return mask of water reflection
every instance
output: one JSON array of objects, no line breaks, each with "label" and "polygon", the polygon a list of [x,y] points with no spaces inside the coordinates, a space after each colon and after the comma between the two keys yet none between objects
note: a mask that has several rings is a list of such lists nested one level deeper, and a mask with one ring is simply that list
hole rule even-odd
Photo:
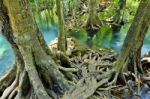
[{"label": "water reflection", "polygon": [[[11,67],[14,62],[14,55],[11,47],[7,40],[0,34],[0,75],[9,68]],[[112,48],[116,50],[118,52],[120,51],[125,37],[128,30],[129,26],[124,27],[126,28],[123,27],[120,33],[113,35],[108,34],[110,33],[106,33],[101,37],[100,38],[100,42],[99,42],[101,46],[100,47],[108,48]],[[50,28],[46,30],[46,29],[41,30],[43,33],[45,41],[46,39],[47,44],[48,44],[54,39],[57,37],[57,31],[58,33],[57,26],[53,26],[51,27]],[[145,41],[144,39],[144,44],[142,48],[142,54],[143,54],[149,51],[150,49],[150,29],[148,33],[146,36]],[[83,35],[81,36],[84,36],[79,38],[84,38],[87,36]]]},{"label": "water reflection", "polygon": [[[127,33],[129,28],[129,25],[128,25],[124,27],[122,27],[122,28],[120,32],[121,33],[118,33],[114,35],[112,35],[112,38],[110,43],[110,47],[114,49],[118,52],[120,51],[122,46]],[[141,53],[142,55],[149,51],[150,51],[150,38],[149,40],[150,36],[150,29],[149,29],[147,34],[144,40],[144,43],[142,47]]]},{"label": "water reflection", "polygon": [[117,35],[112,35],[112,37],[110,43],[110,48],[111,48],[115,49],[118,53],[121,49],[121,45],[122,47],[123,42],[121,42],[119,34]]}]

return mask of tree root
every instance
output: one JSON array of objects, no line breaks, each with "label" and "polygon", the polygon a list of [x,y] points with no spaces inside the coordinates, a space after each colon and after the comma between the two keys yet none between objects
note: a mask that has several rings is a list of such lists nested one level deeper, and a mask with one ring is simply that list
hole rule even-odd
[{"label": "tree root", "polygon": [[16,78],[12,84],[10,85],[12,86],[7,87],[3,93],[4,94],[0,97],[3,99],[7,99],[8,95],[9,97],[13,91],[17,89],[16,88],[18,84],[18,77],[16,77]]},{"label": "tree root", "polygon": [[86,99],[92,95],[93,95],[93,94],[95,91],[97,87],[97,84],[96,79],[95,79],[92,77],[87,77],[89,78],[81,79],[73,89],[73,90],[70,91],[66,93],[63,97],[63,99],[68,99],[72,98],[73,99],[77,99],[81,98],[82,99]]},{"label": "tree root", "polygon": [[73,68],[67,68],[60,66],[59,65],[59,69],[66,72],[76,72],[80,70]]},{"label": "tree root", "polygon": [[[14,99],[14,98],[17,94],[18,88],[17,86],[11,93],[8,98],[9,99]],[[21,99],[21,98],[20,97],[20,99]]]},{"label": "tree root", "polygon": [[20,74],[20,81],[18,87],[16,98],[17,99],[24,99],[25,96],[27,96],[28,92],[30,89],[30,84],[29,79],[27,75],[27,72],[24,70],[22,74]]},{"label": "tree root", "polygon": [[[129,86],[128,79],[129,74],[126,75],[123,73],[127,71],[122,71],[123,81],[124,79],[126,85],[124,85],[118,86],[118,78],[120,75],[121,70],[117,71],[116,71],[114,67],[113,67],[116,60],[116,54],[112,52],[106,51],[94,50],[90,49],[88,50],[83,50],[86,51],[81,53],[77,51],[78,54],[73,54],[68,56],[61,52],[57,52],[56,50],[55,58],[57,59],[57,63],[56,63],[47,55],[41,54],[43,55],[35,55],[31,54],[31,50],[27,50],[29,53],[29,55],[25,55],[23,56],[24,60],[28,60],[29,61],[25,61],[25,68],[19,73],[17,81],[13,79],[15,81],[9,86],[10,87],[6,86],[7,87],[2,96],[2,99],[8,98],[9,99],[13,98],[18,99],[52,99],[50,98],[56,99],[60,98],[67,99],[73,98],[74,99],[79,99],[77,98],[85,99],[89,98],[90,99],[97,99],[106,97],[107,98],[112,97],[116,99],[119,97],[113,95],[118,92],[122,92],[127,89],[131,90],[133,86]],[[3,78],[0,82],[3,81],[8,77],[10,76],[6,76],[6,78],[4,76]],[[142,78],[148,80],[150,80],[145,77]],[[19,84],[18,85],[18,80],[20,80]],[[34,61],[33,60],[32,62],[33,58],[35,58]],[[133,70],[137,70],[136,68]],[[139,72],[135,72],[136,74]]]},{"label": "tree root", "polygon": [[106,85],[109,86],[115,84],[116,84],[118,76],[120,71],[119,72],[115,72],[115,75],[113,80]]},{"label": "tree root", "polygon": [[[43,84],[40,79],[38,75],[38,73],[35,66],[33,61],[33,57],[31,56],[32,54],[31,55],[32,51],[31,53],[29,49],[27,52],[30,52],[27,54],[29,55],[23,56],[23,57],[25,61],[25,68],[28,74],[29,78],[30,81],[36,94],[39,99],[50,99],[50,98],[45,89]],[[23,50],[22,53],[24,52]],[[25,55],[25,53],[23,54]],[[41,90],[38,90],[39,89]]]},{"label": "tree root", "polygon": [[17,67],[15,64],[12,69],[5,74],[5,75],[0,78],[0,96],[1,96],[4,90],[10,85],[11,85],[11,84],[14,80],[16,75]]}]

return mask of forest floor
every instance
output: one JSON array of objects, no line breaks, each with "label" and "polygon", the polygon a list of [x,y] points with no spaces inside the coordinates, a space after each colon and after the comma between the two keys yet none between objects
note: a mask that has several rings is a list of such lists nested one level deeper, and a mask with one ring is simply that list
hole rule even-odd
[{"label": "forest floor", "polygon": [[[145,94],[150,88],[148,87],[150,84],[150,54],[145,55],[141,60],[143,69],[144,69],[145,73],[144,78],[141,73],[137,76],[133,73],[129,71],[127,72],[123,72],[124,76],[123,75],[124,79],[120,79],[119,77],[114,77],[114,79],[117,79],[116,84],[112,83],[113,79],[113,77],[112,73],[114,70],[114,66],[118,55],[114,50],[110,49],[94,48],[90,48],[76,40],[72,38],[67,38],[67,42],[68,46],[66,53],[62,53],[57,50],[57,39],[54,40],[49,46],[49,47],[56,56],[58,60],[57,61],[59,65],[60,63],[60,69],[64,74],[67,80],[69,80],[72,84],[76,85],[63,96],[63,99],[76,99],[80,98],[84,99],[88,98],[89,99],[98,99],[102,98],[107,99],[109,98],[120,99],[127,97],[130,98],[132,97],[141,98],[144,91]],[[147,85],[147,89],[143,89],[143,86]],[[126,81],[121,81],[124,80]]]}]

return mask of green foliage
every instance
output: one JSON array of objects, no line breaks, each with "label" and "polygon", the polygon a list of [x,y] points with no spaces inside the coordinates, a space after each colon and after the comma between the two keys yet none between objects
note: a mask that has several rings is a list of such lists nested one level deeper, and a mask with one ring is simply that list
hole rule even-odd
[{"label": "green foliage", "polygon": [[132,13],[134,16],[137,9],[139,4],[139,0],[126,0],[126,8],[130,11],[128,12]]},{"label": "green foliage", "polygon": [[116,13],[117,7],[118,5],[116,1],[119,1],[117,0],[113,2],[112,2],[110,6],[105,9],[104,11],[99,13],[99,17],[102,19],[106,19],[111,17]]},{"label": "green foliage", "polygon": [[36,21],[40,28],[45,29],[43,30],[50,28],[51,26],[56,24],[57,22],[58,24],[58,21],[56,13],[53,12],[56,12],[56,7],[55,0],[30,0],[30,4],[33,11],[33,15],[34,15]]},{"label": "green foliage", "polygon": [[99,47],[109,48],[109,46],[111,39],[112,35],[112,31],[109,25],[103,25],[97,33],[93,38],[93,45]]},{"label": "green foliage", "polygon": [[69,35],[75,38],[80,40],[81,42],[85,43],[87,39],[87,34],[86,30],[85,30],[82,28],[77,28],[76,31],[70,32]]},{"label": "green foliage", "polygon": [[126,0],[126,10],[124,12],[125,17],[131,22],[135,14],[139,4],[139,0]]}]

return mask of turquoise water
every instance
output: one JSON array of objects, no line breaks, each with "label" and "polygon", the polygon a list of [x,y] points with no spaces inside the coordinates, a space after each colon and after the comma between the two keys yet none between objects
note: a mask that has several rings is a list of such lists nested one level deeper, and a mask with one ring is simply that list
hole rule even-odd
[{"label": "turquoise water", "polygon": [[13,63],[14,65],[14,61],[15,57],[13,51],[9,43],[5,38],[6,37],[2,36],[1,32],[0,34],[0,75],[3,73],[12,66]]},{"label": "turquoise water", "polygon": [[[110,47],[114,49],[118,52],[120,51],[124,41],[126,35],[128,31],[130,25],[126,25],[124,26],[123,26],[119,34],[117,35],[112,36],[111,42],[110,43]],[[144,43],[141,51],[142,55],[149,51],[150,51],[150,29],[149,29],[146,36],[144,40]]]},{"label": "turquoise water", "polygon": [[[7,69],[11,68],[11,67],[14,62],[14,55],[11,47],[7,40],[6,40],[4,36],[3,37],[1,33],[0,34],[0,75],[2,75]],[[102,46],[101,47],[109,48],[113,48],[114,49],[118,52],[119,52],[121,48],[125,37],[128,30],[128,26],[125,27],[124,26],[119,34],[114,36],[115,35],[109,36],[104,36],[101,43],[102,43]],[[42,30],[44,37],[48,45],[53,39],[55,39],[57,36],[57,31],[58,31],[56,26],[52,27],[48,29]],[[150,29],[146,36],[144,42],[144,44],[142,48],[142,54],[143,54],[149,51],[150,49]]]},{"label": "turquoise water", "polygon": [[[7,70],[11,68],[14,63],[15,59],[15,57],[12,49],[11,46],[4,36],[0,33],[0,75],[1,75]],[[42,30],[44,37],[45,40],[47,44],[48,44],[57,37],[57,29],[56,27],[52,27],[47,30]]]}]

